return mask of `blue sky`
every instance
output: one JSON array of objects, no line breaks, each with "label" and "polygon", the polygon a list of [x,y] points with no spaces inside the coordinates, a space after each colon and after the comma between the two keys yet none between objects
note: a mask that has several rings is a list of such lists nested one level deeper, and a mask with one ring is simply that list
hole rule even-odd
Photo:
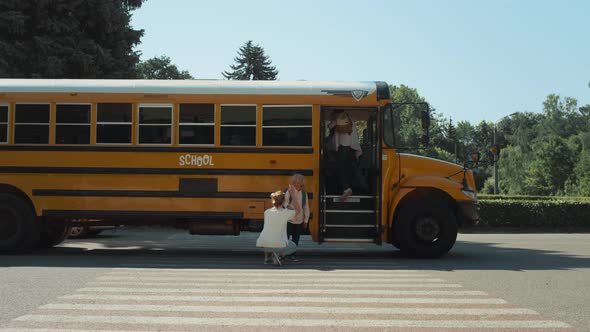
[{"label": "blue sky", "polygon": [[240,46],[249,39],[263,47],[279,71],[279,80],[385,81],[394,85],[404,84],[417,89],[437,110],[455,121],[465,120],[476,123],[482,120],[496,121],[506,115],[519,111],[541,112],[546,95],[553,93],[578,99],[580,105],[590,104],[590,1],[581,0],[555,1],[540,0],[448,1],[339,0],[257,1],[217,0],[213,1],[175,0],[147,0],[139,10],[133,12],[132,27],[146,31],[138,50],[142,52],[142,60],[166,54],[180,69],[187,70],[196,78],[221,79],[221,72],[228,69]]}]

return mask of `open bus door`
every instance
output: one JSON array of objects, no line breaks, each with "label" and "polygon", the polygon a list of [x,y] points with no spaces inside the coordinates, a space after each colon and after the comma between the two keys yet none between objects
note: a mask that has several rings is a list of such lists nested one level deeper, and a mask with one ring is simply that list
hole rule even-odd
[{"label": "open bus door", "polygon": [[[351,108],[323,107],[321,111],[321,141],[319,219],[320,225],[319,242],[358,242],[381,243],[381,142],[379,128],[380,117],[376,108]],[[352,195],[345,200],[342,199],[343,193],[348,187],[352,189]],[[351,120],[352,130],[345,125],[345,118]],[[342,144],[351,148],[342,148]]]}]

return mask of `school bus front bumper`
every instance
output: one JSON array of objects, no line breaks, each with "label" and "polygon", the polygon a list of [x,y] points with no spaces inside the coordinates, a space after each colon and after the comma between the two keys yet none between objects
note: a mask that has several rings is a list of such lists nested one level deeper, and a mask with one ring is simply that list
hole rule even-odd
[{"label": "school bus front bumper", "polygon": [[458,212],[457,215],[460,225],[467,226],[476,226],[479,222],[479,205],[477,201],[467,201],[463,202],[459,202]]}]

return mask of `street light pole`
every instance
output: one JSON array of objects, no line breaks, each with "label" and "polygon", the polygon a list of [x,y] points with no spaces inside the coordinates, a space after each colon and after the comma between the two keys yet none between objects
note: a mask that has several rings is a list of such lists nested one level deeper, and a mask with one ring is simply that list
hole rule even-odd
[{"label": "street light pole", "polygon": [[[499,183],[498,168],[498,163],[499,155],[494,154],[496,155],[493,156],[494,162],[494,194],[499,194],[499,188],[498,181]],[[496,144],[496,125],[494,122],[493,139],[493,143],[495,147]]]}]

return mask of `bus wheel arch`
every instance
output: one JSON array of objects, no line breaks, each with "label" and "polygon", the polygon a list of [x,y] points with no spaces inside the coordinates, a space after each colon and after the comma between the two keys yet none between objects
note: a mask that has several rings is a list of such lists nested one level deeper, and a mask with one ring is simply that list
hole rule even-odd
[{"label": "bus wheel arch", "polygon": [[34,210],[30,203],[26,201],[23,197],[16,192],[9,193],[1,192],[0,197],[0,252],[13,253],[17,253],[28,252],[33,249],[39,240],[40,234],[40,224],[37,218]]},{"label": "bus wheel arch", "polygon": [[419,258],[432,258],[439,257],[447,253],[454,245],[457,237],[458,227],[458,221],[456,215],[456,203],[446,192],[434,188],[419,188],[409,193],[401,200],[396,209],[390,230],[390,242],[408,256]]}]

